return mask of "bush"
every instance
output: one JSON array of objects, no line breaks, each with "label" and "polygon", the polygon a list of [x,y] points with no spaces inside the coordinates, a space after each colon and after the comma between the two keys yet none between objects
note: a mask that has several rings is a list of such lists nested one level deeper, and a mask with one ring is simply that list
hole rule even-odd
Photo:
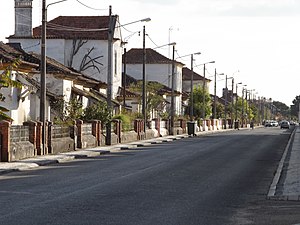
[{"label": "bush", "polygon": [[119,115],[115,115],[113,118],[113,119],[117,119],[122,121],[122,130],[124,131],[128,131],[132,130],[131,124],[132,118],[131,119],[130,115],[124,114],[117,114]]},{"label": "bush", "polygon": [[105,102],[98,102],[98,103],[88,106],[84,111],[83,120],[100,120],[102,124],[102,126],[106,126],[104,125],[111,119],[111,115]]}]

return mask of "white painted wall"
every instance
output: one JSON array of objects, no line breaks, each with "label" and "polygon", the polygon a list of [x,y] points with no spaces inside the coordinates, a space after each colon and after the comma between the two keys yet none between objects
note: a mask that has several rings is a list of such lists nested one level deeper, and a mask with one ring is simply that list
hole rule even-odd
[{"label": "white painted wall", "polygon": [[[149,81],[156,81],[170,88],[172,88],[172,79],[170,75],[169,74],[169,68],[171,64],[146,64],[146,80]],[[126,64],[126,73],[136,79],[141,80],[143,79],[142,72],[142,64]],[[182,92],[182,65],[178,63],[175,67],[175,77],[174,90],[181,92]],[[175,108],[175,114],[180,115],[182,115],[182,99],[181,95],[179,96],[175,96],[174,106]],[[168,101],[171,102],[171,98],[169,96]]]},{"label": "white painted wall", "polygon": [[[188,80],[184,80],[182,85],[183,91],[190,93],[191,91],[191,82],[190,80],[186,81]],[[203,88],[201,87],[203,87],[203,83],[202,80],[193,80],[193,86],[194,88],[199,87]],[[208,82],[206,81],[205,85],[207,90],[209,90],[210,82]]]},{"label": "white painted wall", "polygon": [[[12,87],[4,88],[1,89],[1,92],[4,94],[5,98],[5,102],[1,102],[1,105],[10,110],[10,111],[6,113],[9,116],[13,119],[12,125],[20,125],[24,122],[30,120],[39,120],[39,113],[40,109],[39,105],[39,98],[34,92],[31,94],[27,94],[28,92],[28,87],[24,86],[21,89]],[[22,83],[26,84],[26,83],[23,78],[19,76],[14,72],[12,72],[12,74],[11,79],[15,80],[18,78]],[[47,101],[47,106],[49,106],[48,102]],[[0,71],[1,74],[4,71]]]},{"label": "white painted wall", "polygon": [[[91,58],[100,57],[96,60],[101,64],[95,64],[99,66],[99,71],[96,69],[91,67],[86,70],[82,71],[82,73],[99,81],[107,83],[107,68],[108,50],[107,41],[103,40],[88,40],[80,49],[73,59],[72,67],[79,70],[83,57],[92,49],[93,49],[90,55]],[[73,47],[73,40],[55,39],[47,39],[46,44],[46,53],[47,57],[50,57],[67,66],[69,66],[71,56],[71,52]],[[112,75],[113,73],[112,82],[112,99],[117,95],[118,90],[121,85],[122,63],[122,49],[120,40],[116,40],[113,44],[112,57]],[[21,43],[22,48],[28,52],[34,52],[40,54],[41,51],[40,46],[40,40],[36,39],[10,39],[9,42],[12,43]],[[116,37],[120,36],[120,34],[116,33],[115,36]]]}]

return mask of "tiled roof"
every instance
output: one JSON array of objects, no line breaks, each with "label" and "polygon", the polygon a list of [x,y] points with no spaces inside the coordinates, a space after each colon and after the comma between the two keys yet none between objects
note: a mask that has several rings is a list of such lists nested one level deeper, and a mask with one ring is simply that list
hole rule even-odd
[{"label": "tiled roof", "polygon": [[29,62],[25,59],[24,60],[23,52],[7,44],[5,44],[2,42],[0,42],[0,57],[1,63],[10,63],[18,59],[21,60],[21,64],[31,66],[35,68],[39,67],[38,66],[37,63]]},{"label": "tiled roof", "polygon": [[[170,94],[172,93],[172,89],[156,81],[148,81],[149,84],[160,84],[162,89],[158,90],[158,94],[162,94],[160,95],[166,94]],[[126,86],[129,87],[131,85],[137,85],[139,81],[140,81],[142,80],[138,80],[126,74]],[[174,89],[174,94],[177,95],[181,93],[179,92],[175,90]]]},{"label": "tiled roof", "polygon": [[[46,69],[48,74],[52,74],[57,77],[61,77],[62,79],[73,80],[75,84],[80,84],[86,87],[95,87],[97,88],[102,87],[106,87],[106,84],[104,83],[88,77],[84,75],[72,68],[66,67],[66,66],[51,58],[47,57],[46,59],[47,63],[47,67]],[[12,43],[6,44],[0,42],[0,59],[4,62],[11,62],[17,59],[21,59],[21,65],[33,66],[38,72],[40,70],[41,58],[40,54],[32,53],[28,53],[21,49],[20,45],[16,44],[17,43],[11,44]]]},{"label": "tiled roof", "polygon": [[[23,76],[25,75],[20,74],[22,77],[34,87],[38,90],[40,90],[41,89],[40,84],[39,82],[32,78],[28,76]],[[48,90],[48,88],[46,88],[46,96],[50,98],[57,99],[63,99],[63,95],[58,95]]]},{"label": "tiled roof", "polygon": [[[125,97],[134,97],[136,98],[141,97],[141,93],[137,93],[130,91],[127,89],[125,89]],[[120,97],[124,98],[123,97],[124,88],[123,87],[119,87],[118,94],[117,98],[118,97],[121,99]]]},{"label": "tiled roof", "polygon": [[[107,30],[109,26],[109,16],[60,16],[48,22],[46,28],[47,28],[46,33],[47,39],[82,39],[103,40],[108,40],[108,32]],[[29,38],[41,38],[41,26],[37,27],[33,28],[33,37]],[[27,38],[25,37],[17,37],[13,35],[8,38]],[[117,14],[113,16],[115,22],[118,18]],[[115,24],[112,26],[115,27]]]},{"label": "tiled roof", "polygon": [[[145,63],[148,64],[170,64],[172,63],[172,59],[170,59],[162,55],[156,51],[150,48],[147,48],[145,49],[146,53],[146,59]],[[131,48],[126,54],[126,64],[142,64],[143,62],[143,49],[141,48]],[[178,64],[185,65],[180,62],[174,61]],[[122,60],[123,62],[124,64],[124,55]]]},{"label": "tiled roof", "polygon": [[[183,67],[182,70],[182,80],[191,80],[191,75],[192,71],[188,68],[187,67]],[[193,80],[203,80],[204,78],[204,77],[200,75],[194,71],[193,72]],[[206,82],[210,82],[212,80],[205,78],[205,80]]]}]

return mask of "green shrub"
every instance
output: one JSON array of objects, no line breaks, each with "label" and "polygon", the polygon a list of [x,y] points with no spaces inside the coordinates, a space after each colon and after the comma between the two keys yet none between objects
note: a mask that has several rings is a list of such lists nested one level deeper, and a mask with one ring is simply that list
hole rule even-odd
[{"label": "green shrub", "polygon": [[132,129],[131,125],[132,119],[130,115],[126,114],[117,114],[119,115],[115,115],[113,118],[113,119],[117,119],[122,121],[122,130],[125,131],[130,131]]}]

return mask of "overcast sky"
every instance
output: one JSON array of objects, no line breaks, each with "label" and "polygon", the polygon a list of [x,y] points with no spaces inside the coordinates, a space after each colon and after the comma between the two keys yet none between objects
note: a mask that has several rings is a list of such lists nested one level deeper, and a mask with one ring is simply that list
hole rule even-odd
[{"label": "overcast sky", "polygon": [[[128,39],[127,49],[142,47],[142,37],[137,34],[146,25],[146,47],[152,48],[176,41],[176,57],[201,51],[201,55],[195,57],[194,65],[200,65],[194,68],[197,73],[203,75],[203,63],[213,60],[217,63],[208,65],[206,76],[213,80],[214,69],[216,68],[218,73],[225,73],[229,77],[234,76],[235,83],[240,82],[246,85],[249,90],[255,89],[256,97],[261,96],[290,105],[295,97],[300,94],[300,81],[299,77],[300,69],[299,57],[300,53],[300,0],[158,0],[70,0],[48,7],[48,21],[60,15],[108,15],[108,9],[111,4],[113,13],[119,15],[121,25],[148,17],[152,18],[150,23],[136,23],[125,27],[122,31],[122,37]],[[14,33],[14,0],[7,0],[2,2],[0,17],[1,21],[0,40],[6,42],[6,37]],[[33,0],[33,27],[41,24],[41,0]],[[225,76],[218,76],[217,83],[218,95],[221,95],[221,90],[225,85]],[[165,47],[156,50],[168,57],[169,49]],[[186,57],[179,59],[190,68],[190,57]],[[56,0],[47,0],[48,5]],[[231,79],[228,83],[228,87],[231,88]]]}]

